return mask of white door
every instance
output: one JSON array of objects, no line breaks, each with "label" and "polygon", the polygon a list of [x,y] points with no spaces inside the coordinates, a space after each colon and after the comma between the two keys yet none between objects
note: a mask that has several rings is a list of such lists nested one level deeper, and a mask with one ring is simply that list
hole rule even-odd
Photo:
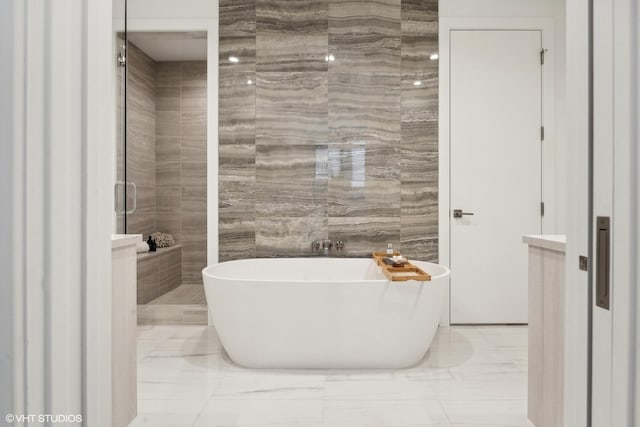
[{"label": "white door", "polygon": [[640,249],[640,176],[638,172],[640,164],[638,108],[640,72],[638,65],[640,33],[640,13],[635,0],[593,0],[593,115],[593,157],[592,290],[592,332],[591,427],[628,427],[640,425],[640,306]]},{"label": "white door", "polygon": [[[450,219],[451,313],[451,324],[516,324],[528,322],[527,249],[522,240],[523,234],[540,234],[542,226],[541,204],[542,200],[542,67],[540,57],[542,46],[542,31],[452,31],[450,37]],[[463,210],[462,218],[454,217],[454,210]]]},{"label": "white door", "polygon": [[[592,337],[593,341],[592,352],[593,375],[592,388],[592,427],[612,427],[611,422],[611,385],[612,341],[611,330],[612,324],[610,296],[598,295],[598,275],[606,275],[610,281],[610,266],[599,264],[599,260],[606,257],[609,264],[608,256],[605,252],[598,253],[598,249],[609,251],[605,246],[610,246],[613,193],[613,77],[613,50],[612,6],[610,1],[600,0],[594,2],[594,46],[594,57],[599,59],[594,61],[593,76],[593,156],[594,160],[593,171],[593,248],[592,256],[593,278]],[[609,221],[609,233],[605,231],[605,221]]]}]

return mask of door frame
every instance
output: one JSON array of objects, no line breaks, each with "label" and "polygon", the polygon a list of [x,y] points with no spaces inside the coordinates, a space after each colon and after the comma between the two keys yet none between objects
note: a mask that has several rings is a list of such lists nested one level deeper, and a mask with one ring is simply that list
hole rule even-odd
[{"label": "door frame", "polygon": [[0,408],[4,414],[56,414],[83,415],[83,425],[111,426],[111,216],[113,189],[108,163],[113,136],[108,118],[115,107],[111,105],[111,54],[112,2],[108,0],[56,2],[54,7],[47,2],[23,2],[14,0],[0,3],[3,40],[0,51],[6,60],[0,68],[2,94],[7,94],[0,104],[0,128],[5,139],[0,146],[2,173],[0,196],[5,202],[0,217],[6,240],[0,247],[0,272],[2,308],[11,307],[1,316],[0,335],[3,339],[0,368]]},{"label": "door frame", "polygon": [[[207,265],[212,265],[218,263],[219,255],[218,225],[219,221],[218,204],[218,91],[218,45],[219,35],[217,19],[151,19],[129,18],[127,22],[127,31],[132,32],[161,32],[184,31],[205,31],[207,35]],[[124,30],[124,20],[114,20],[113,35]],[[116,159],[115,148],[112,157],[112,169],[115,174]],[[115,80],[112,93],[116,93]],[[112,102],[115,107],[115,97]]]},{"label": "door frame", "polygon": [[[637,171],[640,164],[640,152],[636,146],[640,130],[635,119],[638,113],[638,37],[637,16],[631,0],[614,0],[613,29],[614,44],[613,89],[615,115],[613,124],[614,150],[612,233],[612,270],[613,278],[611,291],[612,329],[617,332],[612,336],[611,397],[611,422],[612,426],[624,426],[637,424],[640,417],[640,354],[633,349],[640,345],[640,292],[631,285],[640,277],[640,253],[638,243],[640,239],[640,188]],[[567,94],[568,129],[567,150],[572,154],[567,160],[568,217],[573,219],[567,225],[566,307],[565,398],[565,426],[570,427],[590,426],[592,405],[587,389],[591,386],[589,350],[592,338],[589,323],[593,305],[589,297],[591,274],[578,268],[578,255],[588,255],[590,250],[588,236],[593,225],[588,220],[590,192],[590,127],[591,121],[589,109],[591,86],[590,65],[591,1],[567,0],[567,49]]]},{"label": "door frame", "polygon": [[[613,108],[615,112],[613,121],[614,141],[614,161],[613,182],[614,190],[613,211],[613,252],[616,256],[612,263],[613,282],[617,288],[612,291],[616,311],[612,311],[612,329],[617,332],[612,339],[612,425],[638,425],[640,421],[640,338],[640,291],[637,286],[640,276],[640,175],[640,150],[639,146],[640,126],[637,121],[639,110],[640,88],[638,81],[640,74],[638,49],[640,45],[640,9],[634,0],[614,0],[613,25],[613,97]],[[626,399],[613,399],[613,396],[626,395]],[[622,295],[616,299],[616,293]]]},{"label": "door frame", "polygon": [[[556,232],[556,149],[555,102],[554,20],[550,18],[441,18],[439,24],[439,173],[439,262],[444,265],[450,265],[451,252],[450,243],[451,208],[450,203],[450,61],[450,32],[458,30],[530,30],[541,31],[543,48],[549,49],[545,56],[545,64],[542,68],[543,100],[542,118],[545,128],[545,139],[542,145],[542,196],[545,203],[545,215],[542,222],[542,232],[547,234]],[[447,278],[446,298],[440,324],[447,327],[450,323],[450,279]]]},{"label": "door frame", "polygon": [[[638,349],[640,337],[640,326],[638,322],[640,303],[638,288],[640,254],[638,250],[639,229],[640,190],[638,170],[640,163],[640,151],[637,146],[639,130],[637,121],[639,92],[637,82],[640,75],[638,68],[638,9],[633,0],[615,0],[611,6],[611,16],[604,17],[592,8],[591,25],[603,25],[599,20],[608,19],[611,39],[611,74],[603,77],[598,76],[594,61],[593,80],[611,78],[611,139],[592,138],[594,154],[601,144],[612,148],[613,154],[606,171],[611,183],[611,193],[605,196],[611,198],[611,238],[610,303],[611,329],[610,367],[592,366],[592,375],[596,376],[601,367],[610,371],[610,392],[608,396],[610,408],[609,426],[637,426],[640,419],[638,388],[640,384]],[[600,166],[601,158],[593,155],[591,175]],[[591,47],[592,58],[600,58],[596,42]],[[591,102],[599,94],[592,82],[591,89],[592,93]],[[599,403],[592,398],[591,413]],[[593,125],[601,118],[597,115],[592,115]],[[593,191],[592,198],[597,201],[600,195]],[[595,274],[592,274],[592,289],[595,289]],[[597,345],[591,333],[592,349]],[[595,272],[595,259],[590,265]],[[594,297],[594,304],[589,310],[596,310]],[[595,211],[593,217],[601,212]]]},{"label": "door frame", "polygon": [[[127,31],[136,32],[204,31],[207,33],[207,215],[207,265],[217,264],[219,260],[219,230],[218,183],[219,161],[218,116],[219,54],[219,31],[217,19],[151,19],[129,18],[126,23]],[[124,31],[125,25],[124,20],[114,20],[114,24],[112,37],[115,41],[116,33]],[[112,182],[116,181],[116,165],[117,159],[116,148],[114,143],[111,168],[113,175]],[[116,79],[114,78],[112,92],[114,96],[112,100],[114,115],[116,102],[115,95],[116,91]],[[208,325],[213,327],[213,321],[208,310]],[[113,122],[115,127],[116,121],[114,116]]]}]

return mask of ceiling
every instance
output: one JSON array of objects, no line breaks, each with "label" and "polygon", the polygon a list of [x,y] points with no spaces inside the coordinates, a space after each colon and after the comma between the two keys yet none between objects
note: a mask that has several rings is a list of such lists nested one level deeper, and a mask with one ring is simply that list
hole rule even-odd
[{"label": "ceiling", "polygon": [[198,32],[128,32],[127,36],[129,42],[134,44],[157,62],[176,61],[199,61],[207,59],[207,33],[203,31]]}]

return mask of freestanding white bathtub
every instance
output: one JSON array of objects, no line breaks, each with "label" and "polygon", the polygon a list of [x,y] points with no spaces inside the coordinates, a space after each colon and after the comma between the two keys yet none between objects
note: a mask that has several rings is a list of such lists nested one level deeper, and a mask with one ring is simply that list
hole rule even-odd
[{"label": "freestanding white bathtub", "polygon": [[255,368],[343,368],[360,369],[409,367],[420,361],[425,355],[438,328],[445,291],[444,282],[450,271],[442,265],[423,262],[413,262],[433,276],[431,282],[389,282],[371,259],[345,258],[275,258],[230,261],[207,267],[203,271],[206,296],[212,318],[222,344],[231,359],[241,366]]}]

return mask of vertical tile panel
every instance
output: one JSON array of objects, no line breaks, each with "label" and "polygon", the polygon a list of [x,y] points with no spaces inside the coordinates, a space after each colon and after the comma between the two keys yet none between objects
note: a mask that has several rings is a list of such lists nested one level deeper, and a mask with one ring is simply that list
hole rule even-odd
[{"label": "vertical tile panel", "polygon": [[310,222],[327,216],[327,146],[304,145],[292,146],[275,146],[267,145],[257,147],[256,182],[256,220],[272,219],[276,217],[291,218],[307,218]]},{"label": "vertical tile panel", "polygon": [[207,258],[207,241],[199,236],[194,237],[184,237],[182,243],[182,284],[202,284],[201,270],[206,266]]},{"label": "vertical tile panel", "polygon": [[329,184],[328,200],[329,210],[328,232],[331,239],[345,241],[344,255],[365,256],[375,249],[385,248],[387,242],[400,243],[400,201],[401,81],[401,0],[344,0],[330,1],[329,12],[329,52],[335,59],[329,63]]},{"label": "vertical tile panel", "polygon": [[[160,62],[156,64],[157,86],[156,92],[156,112],[157,116],[156,131],[157,138],[156,147],[156,190],[157,198],[156,221],[156,231],[168,233],[174,236],[179,244],[182,240],[181,225],[181,208],[180,193],[181,171],[180,159],[181,153],[181,144],[180,121],[182,106],[180,62]],[[162,265],[158,268],[163,268],[168,266]],[[178,285],[182,278],[177,279]]]},{"label": "vertical tile panel", "polygon": [[327,70],[327,63],[325,59],[327,55],[328,23],[328,0],[256,0],[256,45],[257,49],[256,62],[257,72],[292,72],[315,71],[323,72]]},{"label": "vertical tile panel", "polygon": [[400,243],[399,237],[401,225],[397,218],[391,217],[368,217],[330,217],[328,220],[328,236],[332,241],[341,240],[344,242],[344,248],[341,252],[341,256],[364,257],[369,257],[374,250],[381,251],[386,250],[388,243],[392,243],[394,247],[398,247]]},{"label": "vertical tile panel", "polygon": [[327,145],[262,145],[257,147],[256,176],[256,256],[263,257],[286,256],[309,256],[311,252],[311,242],[316,239],[327,239]]},{"label": "vertical tile panel", "polygon": [[257,76],[256,99],[256,145],[327,145],[327,120],[328,116],[327,103],[327,74],[320,72],[259,72]]},{"label": "vertical tile panel", "polygon": [[438,53],[438,0],[402,0],[402,85],[401,106],[402,110],[401,177],[401,239],[402,251],[411,258],[421,260],[437,261],[438,257],[438,59],[431,59],[431,55]]},{"label": "vertical tile panel", "polygon": [[256,255],[256,231],[255,220],[246,220],[234,217],[230,218],[225,215],[221,215],[219,225],[220,245],[221,249],[219,257],[220,262],[228,261],[237,259],[254,258]]},{"label": "vertical tile panel", "polygon": [[398,143],[370,143],[364,144],[331,144],[329,151],[329,182],[328,209],[330,217],[352,217],[367,218],[382,217],[399,219],[400,211],[400,172],[398,168],[400,157],[400,151]]},{"label": "vertical tile panel", "polygon": [[391,146],[400,142],[400,75],[399,71],[393,74],[358,73],[334,72],[332,64],[329,71],[328,116],[329,136],[329,143],[356,143],[360,144],[381,143]]},{"label": "vertical tile panel", "polygon": [[[255,63],[248,63],[241,57],[241,63],[235,65],[229,64],[220,66],[219,75],[219,145],[236,144],[255,144],[255,122],[256,118],[255,109]],[[255,55],[255,38],[227,39],[220,39],[221,48],[232,41],[239,40],[244,43],[253,45],[253,55]],[[219,61],[227,61],[227,56],[223,56]],[[235,52],[231,47],[229,52]]]},{"label": "vertical tile panel", "polygon": [[256,30],[256,0],[219,0],[219,32],[220,36],[231,37],[242,37],[250,36],[255,38]]},{"label": "vertical tile panel", "polygon": [[159,88],[168,86],[175,87],[176,83],[180,81],[180,62],[158,62],[156,65],[157,87]]},{"label": "vertical tile panel", "polygon": [[[132,214],[127,215],[127,233],[148,235],[155,230],[156,193],[156,81],[155,62],[134,44],[129,42],[128,53],[129,61],[127,79],[127,116],[126,120],[127,144],[126,160],[127,164],[127,180],[135,182],[137,189],[137,210]],[[132,203],[130,199],[129,208]]]},{"label": "vertical tile panel", "polygon": [[335,60],[329,63],[329,70],[338,74],[349,73],[357,73],[384,75],[396,75],[400,72],[401,7],[400,0],[331,0],[329,4],[329,54],[333,55]]},{"label": "vertical tile panel", "polygon": [[[219,73],[219,172],[218,180],[219,194],[219,261],[255,257],[255,214],[256,102],[256,0],[221,0],[219,11],[220,18],[219,37],[220,42]],[[238,62],[230,62],[229,57],[237,58]]]},{"label": "vertical tile panel", "polygon": [[438,0],[401,0],[402,36],[426,36],[434,40],[438,40]]},{"label": "vertical tile panel", "polygon": [[273,216],[269,217],[260,217],[256,219],[256,257],[293,257],[310,256],[314,254],[311,249],[310,243],[317,239],[326,239],[328,235],[328,220],[326,216],[320,217],[282,217]]},{"label": "vertical tile panel", "polygon": [[207,79],[207,65],[206,61],[181,62],[181,76],[180,80],[181,94],[181,108],[180,123],[181,143],[180,162],[181,166],[180,195],[182,259],[182,283],[191,284],[202,284],[201,270],[206,266],[207,204],[207,179],[206,170],[207,148],[207,99],[206,95]]},{"label": "vertical tile panel", "polygon": [[156,212],[156,230],[162,232],[167,233],[173,235],[178,243],[182,242],[182,228],[181,215],[180,213],[170,212],[165,213],[161,212]]}]

